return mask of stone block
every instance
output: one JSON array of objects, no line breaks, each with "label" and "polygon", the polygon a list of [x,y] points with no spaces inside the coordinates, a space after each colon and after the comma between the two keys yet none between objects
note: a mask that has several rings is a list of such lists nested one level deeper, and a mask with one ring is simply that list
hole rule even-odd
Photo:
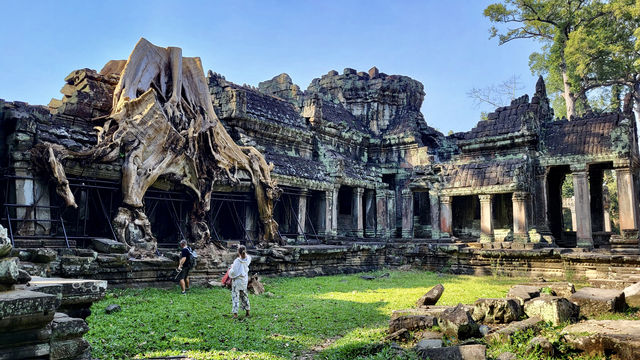
[{"label": "stone block", "polygon": [[462,304],[460,304],[454,308],[444,310],[438,317],[438,324],[442,332],[448,336],[463,340],[475,337],[480,336],[478,324],[474,321],[469,312]]},{"label": "stone block", "polygon": [[623,290],[623,292],[625,296],[625,301],[628,306],[633,307],[640,307],[640,282],[638,282],[634,284],[627,287]]},{"label": "stone block", "polygon": [[518,301],[514,299],[493,298],[495,299],[479,299],[474,303],[473,318],[475,322],[496,323],[507,323],[518,320],[523,315],[522,308]]},{"label": "stone block", "polygon": [[103,280],[79,279],[55,278],[51,278],[33,277],[30,283],[33,286],[62,286],[62,305],[83,304],[89,304],[101,300],[105,295],[107,287],[107,281]]},{"label": "stone block", "polygon": [[90,347],[89,343],[83,338],[74,338],[76,339],[62,340],[55,340],[50,343],[51,346],[50,351],[50,360],[71,359],[75,358],[80,355],[84,354],[86,350]]},{"label": "stone block", "polygon": [[538,287],[541,293],[544,293],[543,289],[547,288],[551,290],[553,294],[551,295],[568,298],[575,292],[575,288],[573,283],[569,282],[557,282],[537,282],[526,284],[532,286]]},{"label": "stone block", "polygon": [[48,263],[53,261],[56,260],[56,259],[58,255],[56,251],[52,249],[44,248],[40,248],[33,250],[32,254],[31,259],[32,262],[41,263]]},{"label": "stone block", "polygon": [[418,342],[414,348],[415,351],[417,352],[421,350],[426,349],[441,348],[444,342],[440,339],[423,339]]},{"label": "stone block", "polygon": [[79,318],[70,318],[67,314],[61,313],[56,313],[53,320],[51,324],[52,338],[58,340],[62,340],[75,338],[82,337],[89,329],[88,325],[83,319]]},{"label": "stone block", "polygon": [[8,256],[12,249],[12,246],[11,241],[8,236],[7,229],[0,225],[0,258],[7,256]]},{"label": "stone block", "polygon": [[52,333],[51,326],[47,324],[42,327],[20,330],[11,330],[0,332],[0,353],[2,353],[5,348],[12,348],[26,345],[30,345],[42,343],[47,343],[51,337]]},{"label": "stone block", "polygon": [[634,320],[589,320],[565,327],[562,331],[566,342],[576,349],[584,351],[587,355],[594,356],[607,356],[614,359],[637,359],[640,352],[640,321]]},{"label": "stone block", "polygon": [[435,305],[442,295],[444,291],[444,287],[441,283],[435,286],[417,301],[417,307]]},{"label": "stone block", "polygon": [[127,252],[127,248],[125,244],[115,240],[103,238],[93,238],[92,241],[92,245],[95,249],[97,251],[101,253],[114,254],[123,254]]},{"label": "stone block", "polygon": [[389,332],[391,333],[401,329],[405,328],[410,331],[420,330],[425,329],[429,329],[437,324],[436,318],[434,316],[424,315],[409,315],[393,318],[389,323]]},{"label": "stone block", "polygon": [[587,316],[595,316],[600,314],[624,311],[626,305],[624,292],[620,290],[604,289],[586,287],[579,290],[570,297],[570,300],[580,306],[581,314]]},{"label": "stone block", "polygon": [[524,305],[524,303],[541,295],[538,287],[534,286],[522,285],[514,285],[509,291],[506,297],[510,299],[515,299],[519,301],[520,305]]},{"label": "stone block", "polygon": [[489,334],[486,338],[491,341],[509,341],[512,335],[518,332],[525,331],[529,329],[533,329],[537,328],[540,324],[544,322],[540,317],[534,317],[527,319],[510,323],[509,325],[494,332]]},{"label": "stone block", "polygon": [[538,317],[545,321],[551,322],[556,326],[568,322],[576,322],[580,313],[580,307],[577,305],[564,298],[552,296],[546,296],[533,299],[527,302],[524,306],[524,312],[529,318]]},{"label": "stone block", "polygon": [[46,358],[50,353],[50,343],[41,343],[39,344],[35,344],[16,347],[7,348],[0,351],[0,360],[32,359],[37,359]]},{"label": "stone block", "polygon": [[0,284],[12,285],[18,283],[19,273],[19,261],[17,257],[12,257],[8,258],[0,258]]},{"label": "stone block", "polygon": [[454,346],[437,348],[421,349],[418,352],[419,358],[423,359],[438,360],[482,360],[486,359],[486,345],[462,345],[460,346]]},{"label": "stone block", "polygon": [[61,303],[57,296],[37,292],[22,290],[14,290],[0,293],[0,331],[7,330],[13,331],[35,327],[43,327],[53,319],[56,310]]},{"label": "stone block", "polygon": [[552,356],[554,351],[553,345],[551,343],[548,339],[542,336],[538,336],[529,340],[527,348],[528,352],[531,353],[535,352],[538,348],[545,356]]}]

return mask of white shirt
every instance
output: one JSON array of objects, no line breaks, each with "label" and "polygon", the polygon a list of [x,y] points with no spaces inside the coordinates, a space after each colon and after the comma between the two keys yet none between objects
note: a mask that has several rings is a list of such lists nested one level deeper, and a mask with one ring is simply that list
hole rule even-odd
[{"label": "white shirt", "polygon": [[243,259],[239,257],[235,259],[230,269],[229,274],[230,278],[235,282],[239,290],[246,290],[248,283],[248,278],[249,266],[251,262],[251,256],[248,255]]}]

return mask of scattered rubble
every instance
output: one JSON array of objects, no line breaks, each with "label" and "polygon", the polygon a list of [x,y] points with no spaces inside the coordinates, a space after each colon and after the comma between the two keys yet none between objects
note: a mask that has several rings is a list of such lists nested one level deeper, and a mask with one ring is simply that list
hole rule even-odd
[{"label": "scattered rubble", "polygon": [[592,316],[609,312],[621,312],[625,310],[626,305],[624,292],[620,290],[592,288],[586,287],[574,293],[569,299],[572,302],[580,306],[580,314],[588,316]]},{"label": "scattered rubble", "polygon": [[436,304],[442,295],[444,291],[444,287],[441,283],[435,286],[417,301],[417,307],[436,305]]}]

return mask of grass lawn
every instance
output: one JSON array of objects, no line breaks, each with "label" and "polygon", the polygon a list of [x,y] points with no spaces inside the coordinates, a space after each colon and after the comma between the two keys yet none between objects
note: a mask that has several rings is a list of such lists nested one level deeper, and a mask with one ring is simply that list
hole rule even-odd
[{"label": "grass lawn", "polygon": [[[195,288],[185,297],[177,290],[151,289],[111,290],[103,300],[93,305],[92,314],[88,319],[90,330],[86,337],[93,347],[93,356],[101,359],[124,358],[140,358],[182,355],[197,359],[287,359],[303,357],[321,359],[384,359],[388,348],[377,355],[370,354],[381,350],[378,344],[386,334],[389,318],[393,310],[414,307],[416,300],[433,286],[441,282],[446,289],[438,304],[447,305],[473,302],[480,297],[503,297],[512,284],[518,283],[519,279],[505,278],[441,275],[429,272],[411,272],[390,271],[390,277],[366,281],[357,275],[348,275],[308,278],[263,278],[266,291],[272,293],[272,297],[250,295],[252,318],[237,321],[230,318],[230,290],[219,288]],[[103,311],[109,304],[120,304],[122,311],[108,315]]]}]

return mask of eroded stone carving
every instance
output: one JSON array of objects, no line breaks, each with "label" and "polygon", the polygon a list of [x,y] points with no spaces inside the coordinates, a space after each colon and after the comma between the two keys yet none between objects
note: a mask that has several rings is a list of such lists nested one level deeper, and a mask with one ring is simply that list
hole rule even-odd
[{"label": "eroded stone carving", "polygon": [[204,214],[209,210],[213,184],[224,179],[238,182],[238,170],[249,172],[254,189],[263,231],[261,242],[280,241],[277,224],[272,217],[273,206],[281,191],[270,175],[274,164],[267,164],[262,155],[253,147],[238,146],[227,133],[214,112],[202,66],[199,58],[182,57],[182,50],[176,47],[160,48],[142,38],[137,44],[122,70],[119,81],[114,91],[111,113],[103,126],[97,128],[98,144],[87,151],[73,152],[61,146],[46,143],[33,149],[34,160],[40,167],[49,169],[57,184],[57,192],[69,206],[76,206],[61,161],[67,158],[82,159],[92,162],[112,162],[122,158],[122,186],[123,202],[113,222],[117,238],[130,247],[130,255],[137,257],[152,256],[156,251],[156,240],[151,231],[151,225],[144,211],[143,195],[161,176],[182,184],[193,191],[197,198],[191,211],[190,238],[198,248],[205,248],[211,238]]}]

